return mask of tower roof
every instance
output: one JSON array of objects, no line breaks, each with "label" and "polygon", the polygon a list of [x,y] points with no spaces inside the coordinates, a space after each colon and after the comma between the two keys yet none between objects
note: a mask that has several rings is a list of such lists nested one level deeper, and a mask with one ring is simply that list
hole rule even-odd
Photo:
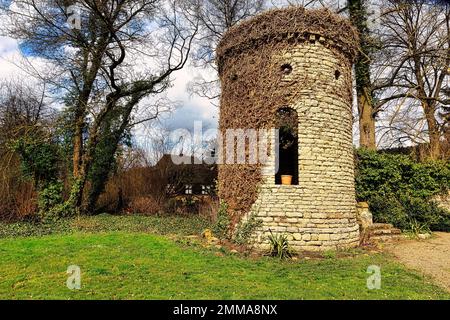
[{"label": "tower roof", "polygon": [[237,24],[228,30],[223,37],[217,48],[217,53],[219,64],[223,58],[230,54],[248,49],[257,48],[261,43],[278,42],[299,39],[310,40],[314,36],[340,48],[344,52],[353,60],[357,54],[358,46],[358,33],[349,20],[342,17],[325,8],[312,10],[308,10],[299,6],[294,6],[281,9],[272,9],[264,12],[252,18]]}]

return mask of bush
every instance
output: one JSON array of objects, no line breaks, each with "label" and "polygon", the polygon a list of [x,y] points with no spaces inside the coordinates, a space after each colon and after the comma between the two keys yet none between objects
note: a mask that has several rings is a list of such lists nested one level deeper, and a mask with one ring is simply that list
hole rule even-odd
[{"label": "bush", "polygon": [[164,204],[164,209],[165,213],[169,214],[186,215],[196,215],[198,214],[206,217],[211,216],[211,212],[208,212],[208,210],[213,210],[212,208],[214,207],[212,203],[208,203],[208,199],[204,199],[191,195],[185,196],[180,196],[176,198],[168,198]]},{"label": "bush", "polygon": [[376,195],[382,195],[403,193],[415,198],[426,199],[438,194],[447,192],[450,188],[450,162],[440,161],[430,161],[422,163],[416,162],[410,157],[406,155],[380,153],[363,149],[357,150],[356,165],[356,187],[357,197],[359,201],[364,201]]},{"label": "bush", "polygon": [[450,212],[444,209],[439,207],[437,203],[433,201],[427,201],[419,198],[415,198],[403,197],[401,201],[410,220],[409,224],[409,228],[405,229],[411,229],[411,225],[416,223],[429,229],[435,231],[441,231],[450,232]]},{"label": "bush", "polygon": [[419,224],[420,226],[428,228],[434,231],[450,231],[450,214],[444,209],[440,208],[436,202],[432,201],[428,201],[423,199],[410,197],[405,195],[401,195],[397,198],[394,194],[389,194],[385,196],[379,195],[372,196],[369,201],[370,208],[376,222],[385,223],[390,223],[399,228],[405,230],[411,230],[413,225]]},{"label": "bush", "polygon": [[213,197],[206,197],[204,198],[203,198],[199,205],[198,212],[199,216],[209,220],[210,221],[216,221],[219,208],[219,202],[217,198]]},{"label": "bush", "polygon": [[450,163],[445,161],[429,161],[421,163],[415,161],[410,157],[406,155],[379,153],[375,151],[359,149],[356,156],[356,192],[358,201],[368,201],[375,222],[390,223],[401,229],[410,229],[412,225],[418,223],[436,231],[450,231],[450,213],[440,207],[430,199],[434,196],[447,193],[450,188]]},{"label": "bush", "polygon": [[219,207],[219,209],[217,215],[217,219],[215,223],[212,228],[213,233],[219,238],[224,239],[225,239],[229,238],[230,220],[228,213],[228,206],[225,201],[221,201]]},{"label": "bush", "polygon": [[20,155],[22,172],[24,176],[34,179],[37,184],[43,183],[46,184],[55,180],[58,174],[59,150],[57,144],[51,141],[47,141],[39,133],[32,133],[28,136],[23,136],[12,143],[11,148]]},{"label": "bush", "polygon": [[51,182],[44,188],[39,192],[38,205],[41,218],[45,218],[52,210],[55,207],[63,202],[62,194],[63,190],[63,184],[60,182]]},{"label": "bush", "polygon": [[162,211],[162,207],[154,198],[150,197],[135,197],[133,198],[132,198],[128,205],[128,207],[127,211],[134,213],[151,215],[155,215],[161,212]]},{"label": "bush", "polygon": [[256,229],[261,226],[262,222],[263,221],[256,218],[254,213],[252,213],[249,217],[247,221],[239,223],[236,229],[234,240],[234,242],[238,244],[239,245],[243,245],[248,244],[249,241],[251,236],[255,230]]},{"label": "bush", "polygon": [[368,202],[375,222],[384,223],[390,223],[399,228],[403,229],[407,228],[408,216],[405,209],[400,201],[392,194],[386,195],[374,195],[369,198]]}]

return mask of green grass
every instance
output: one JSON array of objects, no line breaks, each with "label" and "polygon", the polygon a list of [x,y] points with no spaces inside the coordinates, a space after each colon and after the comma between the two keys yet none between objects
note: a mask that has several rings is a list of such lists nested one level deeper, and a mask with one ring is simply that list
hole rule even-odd
[{"label": "green grass", "polygon": [[[194,246],[187,246],[161,235],[147,234],[140,232],[117,231],[111,232],[105,231],[97,234],[79,233],[12,239],[0,239],[0,299],[450,299],[449,295],[414,272],[409,271],[385,255],[379,254],[340,259],[332,257],[323,260],[283,261],[267,258],[250,259],[230,255],[218,256],[218,252]],[[79,265],[82,273],[82,289],[77,291],[71,291],[66,286],[67,275],[66,270],[69,265]],[[366,289],[367,269],[369,265],[380,265],[382,274],[382,287],[379,291]]]}]

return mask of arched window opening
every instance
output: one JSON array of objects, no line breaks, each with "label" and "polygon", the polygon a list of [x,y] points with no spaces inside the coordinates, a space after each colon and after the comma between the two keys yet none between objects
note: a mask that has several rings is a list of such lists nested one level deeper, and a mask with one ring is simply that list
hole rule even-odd
[{"label": "arched window opening", "polygon": [[[287,184],[298,185],[298,116],[296,110],[286,107],[278,109],[276,116],[276,125],[279,130],[279,149],[277,163],[278,161],[278,171],[275,176],[275,184]],[[292,183],[288,183],[290,179]]]}]

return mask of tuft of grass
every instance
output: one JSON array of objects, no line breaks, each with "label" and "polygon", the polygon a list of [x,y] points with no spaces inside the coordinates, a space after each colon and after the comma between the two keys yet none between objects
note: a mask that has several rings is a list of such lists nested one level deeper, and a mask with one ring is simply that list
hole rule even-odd
[{"label": "tuft of grass", "polygon": [[[269,258],[247,259],[231,255],[219,256],[200,247],[185,247],[163,236],[122,231],[94,234],[80,233],[0,240],[0,299],[449,299],[450,295],[429,282],[417,273],[410,271],[386,255],[378,254],[341,259],[308,260],[295,262],[291,260],[282,261]],[[380,290],[368,290],[366,284],[368,275],[366,271],[369,265],[379,265],[382,271],[382,286]],[[67,267],[75,264],[81,268],[81,290],[69,290],[66,285]]]},{"label": "tuft of grass", "polygon": [[427,223],[423,223],[419,222],[415,219],[409,219],[409,227],[406,231],[406,233],[411,235],[413,238],[417,238],[419,234],[428,233],[432,234],[431,233],[431,231]]},{"label": "tuft of grass", "polygon": [[337,257],[338,252],[334,250],[330,250],[323,252],[323,257],[327,259],[336,259]]}]

